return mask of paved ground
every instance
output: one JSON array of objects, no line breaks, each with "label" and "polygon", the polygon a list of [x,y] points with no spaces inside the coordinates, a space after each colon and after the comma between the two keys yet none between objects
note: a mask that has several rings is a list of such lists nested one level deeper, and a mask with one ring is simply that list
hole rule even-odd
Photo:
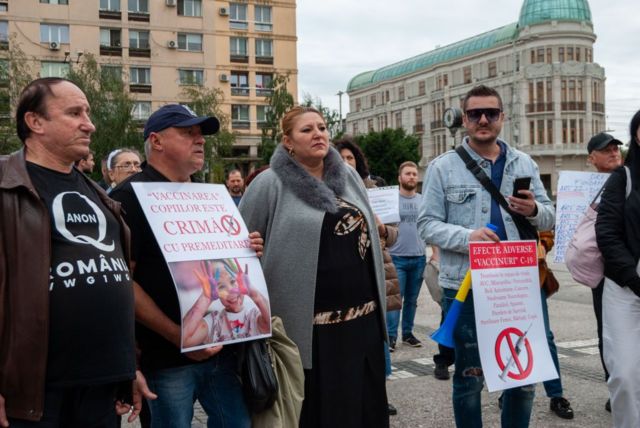
[{"label": "paved ground", "polygon": [[[566,397],[570,400],[576,416],[570,421],[561,419],[549,411],[549,400],[545,395],[542,385],[538,385],[530,427],[552,428],[559,427],[604,427],[611,426],[610,414],[603,409],[608,395],[598,354],[596,328],[589,289],[573,282],[564,265],[551,265],[561,284],[560,291],[549,300],[551,324],[559,351],[562,379]],[[425,345],[421,348],[411,348],[399,344],[396,352],[392,354],[393,373],[387,384],[389,399],[398,409],[398,415],[391,418],[391,427],[449,427],[454,426],[451,402],[451,381],[439,381],[434,378],[432,356],[437,350],[435,343],[425,337],[439,326],[439,307],[431,300],[425,287],[422,289],[416,322],[416,334]],[[483,418],[485,427],[500,427],[500,413],[497,405],[498,393],[489,393],[485,390],[483,397]],[[206,427],[205,417],[198,405],[193,423],[194,428]]]}]

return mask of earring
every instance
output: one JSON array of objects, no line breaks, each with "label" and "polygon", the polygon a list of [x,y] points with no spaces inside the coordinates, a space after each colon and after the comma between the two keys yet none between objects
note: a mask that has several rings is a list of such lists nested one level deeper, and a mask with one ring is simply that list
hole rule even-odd
[{"label": "earring", "polygon": [[289,155],[293,157],[295,154],[293,147],[289,147],[287,150],[289,154]]}]

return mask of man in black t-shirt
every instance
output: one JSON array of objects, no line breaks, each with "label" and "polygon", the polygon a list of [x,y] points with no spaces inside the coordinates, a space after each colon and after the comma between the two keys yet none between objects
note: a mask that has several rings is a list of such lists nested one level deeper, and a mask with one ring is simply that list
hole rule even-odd
[{"label": "man in black t-shirt", "polygon": [[[145,149],[147,164],[143,170],[113,190],[109,196],[122,203],[125,213],[125,219],[132,231],[132,259],[136,315],[136,336],[141,352],[141,368],[152,390],[158,395],[158,399],[149,403],[153,427],[190,427],[193,414],[193,403],[197,399],[209,417],[208,426],[249,427],[251,422],[238,377],[235,372],[236,363],[234,353],[226,347],[217,346],[181,354],[180,306],[173,280],[160,248],[131,185],[134,182],[191,182],[193,174],[203,168],[205,156],[204,136],[218,132],[219,122],[215,117],[199,117],[185,105],[169,104],[162,107],[151,115],[144,128]],[[250,234],[252,247],[261,255],[262,241],[258,232]]]},{"label": "man in black t-shirt", "polygon": [[[130,411],[132,421],[139,411],[139,396],[135,410],[132,403],[132,381],[136,376],[134,332],[134,304],[132,282],[128,264],[129,232],[120,215],[120,206],[109,199],[102,190],[73,166],[75,161],[89,154],[90,136],[96,130],[89,117],[89,105],[83,92],[72,82],[58,78],[43,78],[32,82],[22,91],[16,111],[17,132],[25,147],[21,150],[0,159],[0,342],[0,426],[23,427],[119,427],[118,415]],[[149,398],[154,398],[145,386],[144,391]]]}]

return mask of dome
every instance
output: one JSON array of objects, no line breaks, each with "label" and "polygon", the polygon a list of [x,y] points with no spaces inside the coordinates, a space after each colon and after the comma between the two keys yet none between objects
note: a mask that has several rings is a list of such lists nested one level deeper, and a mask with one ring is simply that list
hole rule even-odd
[{"label": "dome", "polygon": [[521,9],[519,19],[519,27],[521,28],[529,25],[533,25],[551,21],[575,21],[579,22],[586,21],[591,23],[591,12],[587,0],[525,0]]}]

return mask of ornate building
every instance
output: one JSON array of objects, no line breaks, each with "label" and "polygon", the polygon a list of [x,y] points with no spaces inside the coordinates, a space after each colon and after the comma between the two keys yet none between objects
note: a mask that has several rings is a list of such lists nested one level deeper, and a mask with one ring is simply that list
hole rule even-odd
[{"label": "ornate building", "polygon": [[587,0],[524,0],[518,21],[387,66],[359,74],[350,80],[347,91],[350,99],[350,111],[346,117],[347,131],[356,135],[389,127],[402,128],[421,137],[421,166],[426,167],[430,161],[459,142],[461,138],[460,132],[454,139],[443,125],[443,111],[449,107],[460,107],[465,93],[475,85],[482,84],[496,88],[504,101],[505,123],[501,136],[513,146],[530,154],[539,165],[543,182],[548,190],[556,189],[558,170],[585,170],[588,166],[586,162],[586,144],[592,135],[605,130],[605,70],[593,60],[593,45],[596,39]]}]

